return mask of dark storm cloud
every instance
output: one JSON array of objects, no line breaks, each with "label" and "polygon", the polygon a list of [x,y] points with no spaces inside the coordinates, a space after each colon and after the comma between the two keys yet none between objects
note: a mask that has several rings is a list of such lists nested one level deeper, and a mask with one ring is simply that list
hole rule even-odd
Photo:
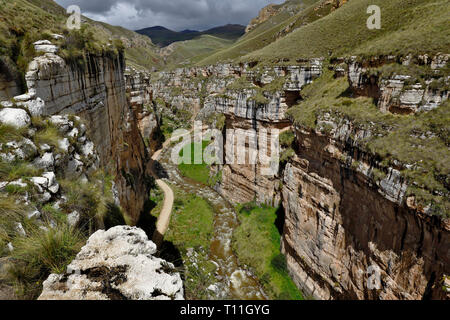
[{"label": "dark storm cloud", "polygon": [[156,25],[160,25],[177,30],[186,29],[192,29],[203,30],[212,27],[232,23],[236,23],[245,25],[254,17],[255,17],[260,9],[270,3],[281,3],[285,0],[57,0],[55,1],[64,7],[71,5],[78,5],[81,9],[82,13],[88,17],[115,25],[120,25],[130,29],[138,29]]}]

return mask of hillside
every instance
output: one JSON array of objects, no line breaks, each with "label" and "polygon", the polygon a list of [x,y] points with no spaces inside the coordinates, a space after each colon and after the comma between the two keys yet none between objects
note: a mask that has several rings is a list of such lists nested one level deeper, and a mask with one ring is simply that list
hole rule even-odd
[{"label": "hillside", "polygon": [[152,27],[136,30],[136,32],[140,34],[145,35],[151,38],[153,42],[161,47],[165,47],[175,42],[191,40],[202,36],[203,35],[211,35],[220,38],[230,40],[236,40],[244,34],[245,27],[240,25],[227,25],[213,28],[202,32],[193,30],[186,30],[178,32],[171,30],[161,26]]},{"label": "hillside", "polygon": [[323,17],[336,9],[340,4],[339,0],[334,1],[324,0],[291,0],[281,5],[275,6],[271,6],[276,12],[266,20],[258,18],[251,22],[247,28],[247,33],[243,36],[232,46],[213,55],[201,61],[201,65],[213,64],[219,61],[226,61],[235,59],[265,47],[290,33],[296,29]]},{"label": "hillside", "polygon": [[[311,23],[304,25],[280,40],[245,56],[243,60],[273,60],[306,58],[324,56],[398,54],[419,53],[434,53],[445,51],[450,47],[450,22],[448,18],[450,11],[450,2],[443,0],[410,0],[376,1],[362,0],[360,1],[350,1],[328,15]],[[365,13],[369,5],[379,5],[382,13],[382,28],[378,30],[367,30],[366,21],[369,15]]]},{"label": "hillside", "polygon": [[[9,73],[24,72],[30,58],[34,54],[31,43],[43,39],[52,39],[51,34],[70,34],[64,25],[68,16],[63,8],[51,0],[18,0],[12,1],[0,0],[0,55],[8,66]],[[127,60],[130,64],[148,69],[161,67],[162,61],[156,52],[156,48],[148,38],[126,29],[99,22],[83,17],[87,24],[82,31],[84,37],[89,38],[83,46],[88,46],[90,50],[99,50],[107,48],[107,44],[119,39],[122,43]],[[79,50],[81,44],[77,44]],[[27,14],[23,15],[24,10]]]},{"label": "hillside", "polygon": [[191,40],[175,42],[166,47],[161,49],[160,53],[166,64],[166,68],[170,68],[178,66],[185,66],[194,64],[206,57],[221,49],[227,48],[233,44],[233,41],[209,35],[201,35],[201,36]]}]

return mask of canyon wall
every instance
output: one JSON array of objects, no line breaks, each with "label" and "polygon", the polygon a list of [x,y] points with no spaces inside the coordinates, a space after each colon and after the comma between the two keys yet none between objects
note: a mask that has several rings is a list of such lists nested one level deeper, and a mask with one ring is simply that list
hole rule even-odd
[{"label": "canyon wall", "polygon": [[[294,280],[304,293],[317,299],[404,299],[445,298],[445,293],[441,287],[442,280],[449,273],[450,225],[436,216],[429,216],[409,208],[404,202],[405,186],[397,170],[392,169],[387,177],[377,186],[370,178],[370,158],[357,170],[343,164],[340,160],[346,146],[343,139],[296,128],[299,151],[293,160],[285,166],[283,186],[283,206],[285,210],[285,223],[282,242],[283,251],[286,255],[289,269]],[[370,287],[370,279],[378,280],[378,269],[380,277],[379,287]],[[348,137],[352,132],[348,132],[343,136]]]},{"label": "canyon wall", "polygon": [[17,105],[26,107],[34,115],[48,115],[69,113],[78,115],[86,121],[89,135],[95,144],[101,160],[101,164],[110,168],[115,176],[116,185],[122,207],[132,223],[136,223],[147,198],[147,178],[145,174],[145,168],[148,156],[138,125],[137,117],[127,100],[124,71],[125,63],[122,55],[112,56],[103,55],[99,56],[87,55],[82,64],[69,64],[56,54],[46,53],[34,59],[30,64],[26,76],[28,93],[13,98]]}]

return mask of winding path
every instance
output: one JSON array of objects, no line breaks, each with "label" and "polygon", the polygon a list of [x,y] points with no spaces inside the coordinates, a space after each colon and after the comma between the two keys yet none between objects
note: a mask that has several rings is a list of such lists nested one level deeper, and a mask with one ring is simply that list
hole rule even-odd
[{"label": "winding path", "polygon": [[155,178],[156,184],[163,190],[164,194],[164,200],[162,208],[156,224],[156,229],[153,235],[152,240],[159,248],[162,243],[165,232],[166,233],[169,226],[172,211],[174,200],[174,195],[173,191],[163,180],[159,178],[157,173],[154,167],[154,165],[159,159],[163,150],[169,146],[172,141],[179,138],[184,135],[180,135],[171,138],[164,142],[163,147],[154,153],[151,159],[150,171],[151,175]]}]

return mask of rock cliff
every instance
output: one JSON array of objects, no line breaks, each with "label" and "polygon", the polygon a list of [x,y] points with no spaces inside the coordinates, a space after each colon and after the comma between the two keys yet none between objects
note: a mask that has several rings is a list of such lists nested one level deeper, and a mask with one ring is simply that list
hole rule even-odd
[{"label": "rock cliff", "polygon": [[[300,151],[286,167],[283,180],[283,206],[286,214],[282,245],[287,258],[289,269],[299,287],[306,294],[318,299],[405,299],[444,298],[445,294],[440,285],[448,271],[450,231],[448,223],[409,208],[404,200],[405,192],[404,181],[396,170],[392,169],[384,180],[378,185],[372,180],[370,158],[355,169],[339,161],[347,146],[344,140],[315,132],[310,132],[297,128],[296,133]],[[379,287],[370,287],[368,279],[375,271],[379,269],[380,281]]]},{"label": "rock cliff", "polygon": [[106,56],[86,55],[81,65],[68,63],[54,53],[46,53],[35,58],[30,64],[25,77],[28,89],[27,93],[14,97],[15,104],[26,108],[34,115],[73,114],[78,115],[86,121],[89,135],[97,147],[99,153],[102,166],[109,166],[116,177],[116,183],[119,194],[121,206],[130,218],[132,223],[137,221],[147,197],[147,179],[145,175],[145,168],[148,156],[138,125],[138,113],[133,110],[127,101],[125,79],[125,65],[123,56]]}]

